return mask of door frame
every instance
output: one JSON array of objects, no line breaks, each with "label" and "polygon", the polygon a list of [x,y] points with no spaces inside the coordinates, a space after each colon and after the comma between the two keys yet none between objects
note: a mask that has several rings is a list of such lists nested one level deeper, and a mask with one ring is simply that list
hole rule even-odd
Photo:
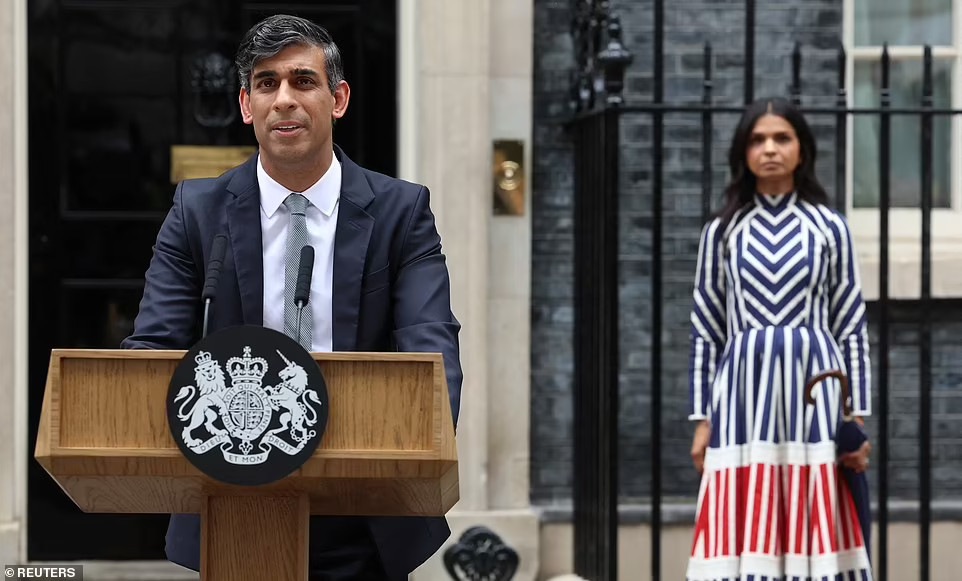
[{"label": "door frame", "polygon": [[[13,475],[13,489],[6,491],[0,482],[0,555],[6,555],[20,563],[27,563],[27,531],[28,463],[33,461],[33,450],[28,450],[29,352],[29,326],[28,311],[29,289],[29,211],[28,106],[28,0],[10,0],[12,57],[13,107],[7,110],[8,122],[14,127],[11,144],[13,148],[12,184],[14,221],[13,276],[6,284],[0,283],[0,288],[13,295],[14,325],[10,335],[13,351],[14,380],[11,385],[0,385],[0,398],[5,389],[13,397],[14,405],[5,409],[0,406],[0,421],[12,427],[13,443],[7,449],[13,454],[5,454],[0,447],[0,470],[9,470]],[[398,178],[416,179],[418,163],[417,148],[418,105],[417,44],[417,15],[435,3],[418,7],[416,0],[397,0],[398,69]],[[193,579],[196,574],[164,561],[131,562],[133,561],[85,563],[85,573],[96,578],[98,574],[122,570],[128,572],[135,571],[167,579]],[[5,522],[2,507],[12,499],[12,509],[9,521]],[[0,175],[0,187],[4,187],[4,176]],[[438,7],[437,19],[444,16]],[[0,25],[5,18],[0,13]]]},{"label": "door frame", "polygon": [[[29,329],[28,312],[29,273],[28,266],[29,237],[28,134],[28,75],[27,0],[11,0],[7,15],[12,18],[8,30],[13,31],[9,41],[12,45],[12,71],[7,71],[13,78],[13,106],[6,114],[11,116],[7,124],[12,125],[13,170],[3,186],[12,185],[14,222],[13,267],[14,275],[8,283],[13,299],[12,361],[14,380],[12,386],[0,386],[0,392],[11,389],[14,403],[5,413],[0,412],[0,420],[12,426],[13,438],[12,457],[0,455],[0,468],[14,473],[11,523],[0,522],[0,527],[11,527],[17,532],[13,537],[16,546],[11,547],[4,534],[2,542],[8,546],[0,546],[4,555],[16,556],[17,562],[26,562],[27,530],[27,462],[34,461],[32,451],[27,450],[29,417],[28,412],[28,366]],[[0,498],[0,503],[6,504],[9,500]]]}]

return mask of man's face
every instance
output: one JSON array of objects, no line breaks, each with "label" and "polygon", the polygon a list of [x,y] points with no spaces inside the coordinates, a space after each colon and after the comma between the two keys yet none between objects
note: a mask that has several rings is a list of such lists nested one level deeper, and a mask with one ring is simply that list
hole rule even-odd
[{"label": "man's face", "polygon": [[241,89],[239,99],[243,119],[246,124],[252,124],[261,151],[262,161],[267,169],[308,170],[325,158],[324,152],[331,151],[333,119],[341,118],[345,114],[349,96],[348,84],[342,81],[334,94],[330,92],[323,50],[317,46],[295,45],[286,48],[274,56],[258,62],[252,70],[250,92]]}]

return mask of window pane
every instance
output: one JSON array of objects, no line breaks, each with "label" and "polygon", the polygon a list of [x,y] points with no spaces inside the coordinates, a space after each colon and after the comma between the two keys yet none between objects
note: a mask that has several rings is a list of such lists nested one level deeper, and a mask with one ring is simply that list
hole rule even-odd
[{"label": "window pane", "polygon": [[855,46],[880,46],[887,42],[891,45],[952,45],[952,0],[855,0]]},{"label": "window pane", "polygon": [[[890,135],[890,188],[892,207],[919,207],[921,182],[921,123],[919,115],[892,115]],[[879,196],[879,157],[880,121],[877,115],[856,115],[854,119],[854,157],[853,161],[854,183],[853,206],[858,207],[877,207]],[[935,116],[933,123],[933,205],[937,208],[950,208],[951,121],[949,117]],[[923,65],[922,60],[892,61],[890,75],[892,107],[917,107],[921,104]],[[855,79],[854,98],[856,107],[877,107],[880,103],[878,87],[881,81],[880,63],[872,61],[855,62]],[[951,77],[952,59],[938,59],[933,64],[934,106],[948,108],[951,103]]]}]

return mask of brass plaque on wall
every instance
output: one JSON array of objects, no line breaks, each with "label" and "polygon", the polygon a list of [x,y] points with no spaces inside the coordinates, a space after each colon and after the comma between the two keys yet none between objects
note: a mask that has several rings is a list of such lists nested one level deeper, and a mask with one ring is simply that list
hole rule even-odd
[{"label": "brass plaque on wall", "polygon": [[525,189],[523,160],[524,152],[523,142],[515,140],[499,140],[494,142],[493,155],[493,164],[494,214],[499,215],[507,215],[520,216],[524,214],[524,193]]},{"label": "brass plaque on wall", "polygon": [[209,146],[175,145],[171,147],[171,182],[175,184],[185,179],[216,177],[248,160],[256,151],[256,146]]}]

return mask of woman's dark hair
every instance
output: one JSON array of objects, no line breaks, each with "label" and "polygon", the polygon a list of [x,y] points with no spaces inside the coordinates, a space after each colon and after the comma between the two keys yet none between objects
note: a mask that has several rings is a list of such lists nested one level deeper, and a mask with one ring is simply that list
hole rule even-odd
[{"label": "woman's dark hair", "polygon": [[828,204],[828,196],[815,174],[815,164],[817,153],[816,143],[812,132],[802,113],[788,100],[781,98],[766,98],[755,101],[747,107],[740,120],[734,134],[729,152],[729,160],[731,180],[724,190],[724,206],[717,214],[726,226],[737,211],[752,201],[756,193],[756,178],[749,168],[746,159],[746,153],[753,130],[759,118],[767,114],[772,114],[785,119],[793,127],[800,144],[800,163],[794,173],[794,186],[798,197],[811,203]]}]

